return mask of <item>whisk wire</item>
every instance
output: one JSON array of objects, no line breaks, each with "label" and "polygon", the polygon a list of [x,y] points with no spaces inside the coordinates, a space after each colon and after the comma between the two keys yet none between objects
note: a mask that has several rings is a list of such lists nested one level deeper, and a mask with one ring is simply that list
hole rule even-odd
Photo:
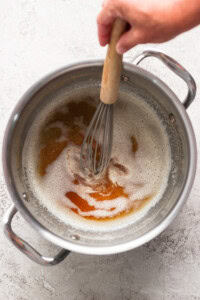
[{"label": "whisk wire", "polygon": [[105,132],[107,129],[107,114],[109,107],[108,107],[106,111],[105,120],[104,119],[105,126],[104,124],[105,128],[105,129],[103,133],[102,148],[102,152],[101,150],[102,156],[102,160],[100,164],[99,171],[98,169],[99,173],[102,173],[103,169],[106,165],[106,159],[105,161],[106,152],[105,154],[106,149],[105,138],[106,137]]},{"label": "whisk wire", "polygon": [[[99,111],[99,114],[96,121],[93,132],[92,133],[92,139],[90,143],[87,148],[89,148],[90,154],[90,168],[94,170],[94,175],[95,173],[95,176],[98,171],[98,159],[97,157],[98,153],[98,149],[100,142],[101,128],[104,117],[105,112],[105,108],[102,104]],[[93,163],[94,161],[94,165]],[[97,133],[99,134],[96,134]]]},{"label": "whisk wire", "polygon": [[[101,106],[99,105],[89,125],[88,129],[84,138],[81,150],[81,158],[80,162],[81,164],[81,168],[83,172],[87,172],[87,166],[86,167],[83,163],[84,160],[87,161],[90,165],[89,167],[88,165],[88,169],[91,169],[92,153],[92,139],[94,135],[94,131],[92,131],[93,128],[96,123],[96,118],[101,111]],[[86,155],[85,159],[84,158],[85,154]],[[85,149],[85,145],[86,147],[86,152]]]},{"label": "whisk wire", "polygon": [[80,163],[81,169],[86,176],[94,176],[96,177],[101,175],[107,167],[109,163],[111,154],[112,144],[113,117],[113,105],[105,104],[101,102],[98,107],[94,115],[84,138],[81,150],[81,156]]},{"label": "whisk wire", "polygon": [[[99,118],[101,117],[102,111],[102,107],[99,107],[97,118],[96,120],[95,118],[94,126],[94,130],[92,132],[91,136],[88,136],[87,152],[88,153],[87,156],[88,158],[89,156],[90,168],[92,168],[93,155],[94,139],[95,133],[98,127]],[[96,117],[95,115],[94,117]]]},{"label": "whisk wire", "polygon": [[104,159],[104,164],[101,165],[101,167],[102,167],[100,172],[103,172],[103,167],[105,170],[108,166],[110,159],[111,152],[112,146],[112,137],[113,119],[113,105],[109,105],[108,109],[107,110],[106,120],[105,124],[104,137],[103,147]]},{"label": "whisk wire", "polygon": [[98,166],[101,165],[102,161],[102,151],[100,151],[100,157],[98,157],[98,151],[100,148],[100,139],[102,128],[103,123],[104,119],[104,115],[106,110],[105,107],[105,105],[100,105],[103,107],[102,111],[102,116],[100,116],[101,120],[100,118],[100,123],[99,125],[97,138],[95,147],[94,156],[94,171],[95,169],[97,173],[98,171]]}]

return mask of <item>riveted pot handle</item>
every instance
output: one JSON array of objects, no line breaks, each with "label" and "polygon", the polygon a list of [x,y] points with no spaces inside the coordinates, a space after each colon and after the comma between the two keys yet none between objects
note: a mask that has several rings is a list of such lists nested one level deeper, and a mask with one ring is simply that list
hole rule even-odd
[{"label": "riveted pot handle", "polygon": [[63,249],[54,257],[47,257],[43,256],[39,253],[30,245],[25,241],[15,234],[12,229],[11,224],[13,218],[17,212],[16,206],[12,205],[8,210],[5,215],[3,220],[4,226],[4,232],[7,238],[11,241],[13,245],[17,248],[24,254],[33,261],[41,265],[50,266],[55,265],[61,262],[69,255],[70,251]]},{"label": "riveted pot handle", "polygon": [[144,58],[152,56],[157,58],[160,60],[171,70],[185,81],[188,87],[188,93],[184,101],[183,100],[183,104],[186,109],[190,106],[194,99],[196,94],[196,85],[194,80],[190,73],[184,68],[176,61],[167,55],[161,52],[154,50],[147,50],[135,57],[133,62],[138,65]]}]

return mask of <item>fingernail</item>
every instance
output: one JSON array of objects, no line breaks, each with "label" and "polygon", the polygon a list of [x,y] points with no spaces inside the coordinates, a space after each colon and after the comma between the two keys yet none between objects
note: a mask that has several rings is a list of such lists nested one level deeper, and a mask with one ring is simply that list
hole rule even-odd
[{"label": "fingernail", "polygon": [[122,47],[118,45],[117,44],[116,50],[118,54],[122,55],[125,51],[126,50]]},{"label": "fingernail", "polygon": [[107,44],[107,42],[105,41],[101,41],[100,44],[102,47],[106,46]]}]

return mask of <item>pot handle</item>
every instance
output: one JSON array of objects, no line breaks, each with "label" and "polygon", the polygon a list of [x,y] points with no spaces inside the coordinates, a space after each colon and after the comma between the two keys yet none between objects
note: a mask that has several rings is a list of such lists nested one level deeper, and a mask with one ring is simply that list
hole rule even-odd
[{"label": "pot handle", "polygon": [[163,53],[156,50],[146,50],[140,54],[135,57],[133,62],[137,65],[141,62],[144,58],[152,56],[155,57],[160,60],[171,70],[185,81],[187,85],[188,89],[188,93],[184,101],[183,100],[183,104],[186,110],[189,106],[190,106],[194,99],[196,94],[196,85],[194,80],[190,73],[184,68],[176,61],[167,55]]},{"label": "pot handle", "polygon": [[50,266],[55,265],[61,262],[69,255],[70,251],[68,250],[63,249],[54,257],[47,257],[43,256],[39,253],[30,245],[13,232],[11,224],[13,218],[17,212],[16,206],[12,205],[8,210],[5,215],[3,220],[4,226],[4,232],[7,238],[11,241],[13,245],[17,248],[30,259],[35,262],[41,265]]}]

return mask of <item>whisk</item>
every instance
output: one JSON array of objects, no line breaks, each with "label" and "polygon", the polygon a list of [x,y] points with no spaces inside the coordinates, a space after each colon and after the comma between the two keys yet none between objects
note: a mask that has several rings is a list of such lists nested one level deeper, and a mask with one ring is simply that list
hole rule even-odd
[{"label": "whisk", "polygon": [[122,56],[116,52],[116,45],[120,37],[125,30],[126,26],[125,21],[118,18],[114,23],[112,29],[110,42],[108,48],[103,70],[100,95],[100,102],[87,130],[84,139],[81,150],[80,165],[81,169],[85,176],[88,176],[92,178],[97,178],[102,175],[107,168],[111,157],[113,134],[113,105],[117,99],[118,95],[119,85],[122,66]]}]

